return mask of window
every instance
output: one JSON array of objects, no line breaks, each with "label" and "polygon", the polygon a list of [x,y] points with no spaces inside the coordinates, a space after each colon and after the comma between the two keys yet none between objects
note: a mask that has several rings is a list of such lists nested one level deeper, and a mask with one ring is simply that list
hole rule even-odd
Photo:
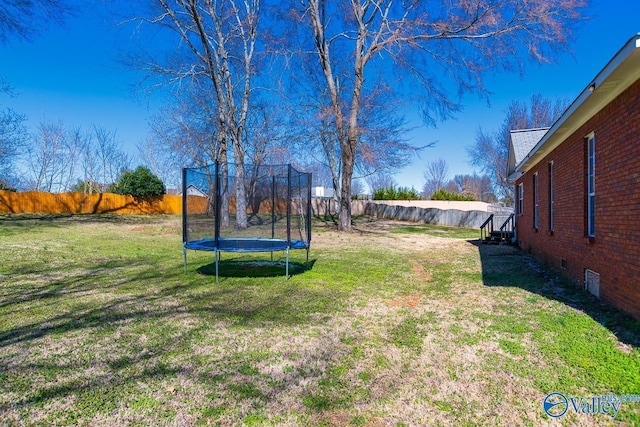
[{"label": "window", "polygon": [[523,189],[523,185],[521,182],[518,186],[518,192],[517,196],[518,198],[517,213],[521,215],[523,214],[523,196],[524,192]]},{"label": "window", "polygon": [[548,171],[549,193],[548,191],[549,197],[549,229],[552,233],[554,230],[554,224],[555,208],[554,204],[555,202],[554,197],[555,199],[554,188],[554,163],[550,161]]},{"label": "window", "polygon": [[533,174],[533,200],[534,204],[533,221],[533,225],[534,229],[538,230],[539,220],[539,212],[538,189],[538,173]]},{"label": "window", "polygon": [[595,237],[595,167],[596,163],[595,154],[595,136],[592,134],[587,137],[587,195],[587,236],[591,237]]}]

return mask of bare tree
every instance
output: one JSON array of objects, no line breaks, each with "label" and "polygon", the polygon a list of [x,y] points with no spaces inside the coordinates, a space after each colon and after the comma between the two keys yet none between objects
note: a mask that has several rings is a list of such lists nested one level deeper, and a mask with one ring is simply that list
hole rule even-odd
[{"label": "bare tree", "polygon": [[218,158],[223,165],[223,199],[227,200],[228,195],[227,180],[227,146],[231,144],[235,166],[236,228],[247,227],[245,180],[245,155],[244,136],[253,88],[252,80],[255,70],[255,58],[260,12],[260,0],[152,0],[151,3],[159,7],[161,12],[153,17],[141,19],[142,21],[168,29],[179,37],[175,48],[184,55],[176,62],[176,56],[172,56],[170,61],[161,62],[157,57],[142,66],[149,71],[166,77],[173,82],[181,82],[186,79],[196,81],[205,80],[207,87],[211,88],[216,107],[214,119],[218,131],[215,135],[217,139]]},{"label": "bare tree", "polygon": [[0,2],[0,44],[8,43],[12,38],[24,40],[31,40],[34,34],[42,30],[48,25],[52,23],[62,24],[65,16],[71,11],[64,0],[22,0],[18,1],[4,1]]},{"label": "bare tree", "polygon": [[[30,40],[37,33],[47,27],[50,23],[62,24],[66,15],[70,14],[70,9],[64,0],[22,0],[18,1],[0,1],[0,45],[7,44],[13,40]],[[0,111],[0,183],[9,186],[18,183],[14,171],[14,167],[18,157],[22,152],[28,139],[28,134],[24,125],[27,117],[8,108]],[[0,74],[0,92],[10,96],[14,95],[12,86]]]},{"label": "bare tree", "polygon": [[94,124],[90,132],[84,132],[79,128],[68,129],[61,121],[44,121],[39,124],[36,132],[26,145],[26,162],[25,167],[29,172],[29,178],[28,187],[35,190],[51,192],[59,192],[68,191],[82,182],[82,190],[88,193],[103,192],[105,185],[115,183],[122,171],[129,169],[131,161],[117,140],[115,131],[110,131],[103,127]]},{"label": "bare tree", "polygon": [[74,141],[78,153],[77,160],[81,175],[76,179],[81,183],[81,191],[91,194],[104,192],[112,184],[116,182],[123,171],[130,169],[130,158],[124,151],[121,144],[118,140],[115,132],[98,125],[93,125],[90,131],[84,131],[78,127],[71,131],[71,137]]},{"label": "bare tree", "polygon": [[78,175],[82,157],[82,151],[86,142],[86,139],[80,128],[77,128],[66,131],[67,137],[67,141],[65,153],[66,159],[63,172],[60,191],[71,191],[72,187],[78,180]]},{"label": "bare tree", "polygon": [[8,108],[0,111],[0,181],[9,186],[15,182],[15,163],[20,153],[26,139],[26,129],[24,125],[25,117]]},{"label": "bare tree", "polygon": [[189,163],[181,160],[179,153],[168,150],[161,139],[157,139],[150,135],[145,140],[138,143],[137,146],[138,154],[144,165],[165,184],[167,190],[172,189],[180,188],[181,178],[181,168]]},{"label": "bare tree", "polygon": [[377,190],[382,189],[388,188],[392,188],[396,186],[396,183],[392,176],[382,173],[377,173],[366,178],[366,181],[372,194]]},{"label": "bare tree", "polygon": [[200,90],[196,87],[185,87],[181,93],[175,95],[172,101],[149,121],[150,131],[149,137],[158,154],[176,159],[176,165],[203,166],[210,164],[221,158],[221,152],[224,148],[219,145],[220,139],[218,135],[220,131],[216,120],[210,118],[215,117],[217,108],[215,101],[209,97],[209,91],[205,89]]},{"label": "bare tree", "polygon": [[39,191],[52,192],[64,191],[68,188],[65,181],[68,176],[74,174],[69,169],[73,167],[73,162],[68,135],[62,122],[41,122],[38,127],[37,132],[33,137],[28,149],[28,167],[31,175],[30,184],[31,189]]},{"label": "bare tree", "polygon": [[361,180],[362,179],[354,179],[351,184],[352,186],[351,190],[351,194],[356,197],[364,194],[364,185]]},{"label": "bare tree", "polygon": [[128,156],[122,148],[122,144],[117,140],[116,130],[109,130],[101,126],[94,125],[92,129],[92,139],[89,148],[93,153],[92,157],[97,164],[96,171],[100,174],[99,179],[102,184],[112,184],[116,182],[123,171],[130,169],[130,160]]},{"label": "bare tree", "polygon": [[[339,208],[341,177],[340,146],[332,116],[325,113],[330,110],[330,100],[324,89],[323,80],[312,63],[308,61],[300,61],[301,72],[291,72],[290,85],[280,92],[284,100],[289,106],[289,133],[290,147],[307,165],[309,170],[313,170],[314,184],[333,189],[333,196]],[[276,16],[276,21],[286,21],[288,16]],[[296,36],[289,36],[284,38],[290,39]],[[318,180],[321,175],[324,179]],[[297,45],[290,48],[296,49]]]},{"label": "bare tree", "polygon": [[354,162],[354,170],[353,179],[365,177],[375,174],[385,174],[392,175],[410,162],[413,155],[430,145],[423,147],[417,147],[408,143],[404,136],[408,130],[402,110],[397,103],[390,98],[385,90],[378,95],[370,97],[367,103],[363,103],[360,124],[359,141]]},{"label": "bare tree", "polygon": [[496,202],[496,198],[493,192],[493,189],[490,177],[486,176],[480,176],[476,174],[470,175],[457,175],[451,180],[446,183],[443,188],[448,192],[467,196],[471,196],[476,200],[491,203]]},{"label": "bare tree", "polygon": [[[302,63],[305,76],[294,75],[293,83],[288,91],[289,99],[293,104],[291,127],[297,130],[296,137],[291,139],[297,141],[296,155],[306,158],[312,157],[315,162],[323,163],[332,176],[330,185],[334,190],[333,194],[339,212],[341,204],[342,168],[340,143],[334,118],[331,114],[331,101],[323,87],[323,77],[317,75],[312,63]],[[369,95],[367,102],[363,104],[360,125],[360,141],[355,154],[352,180],[366,179],[373,175],[392,174],[410,162],[411,155],[422,149],[408,143],[403,137],[408,129],[400,106],[389,95],[385,89]]]},{"label": "bare tree", "polygon": [[429,162],[426,169],[423,174],[426,182],[423,188],[423,197],[428,198],[434,193],[444,187],[448,179],[449,168],[446,160],[440,158],[437,160]]},{"label": "bare tree", "polygon": [[341,205],[339,229],[351,230],[350,192],[356,157],[361,138],[362,107],[371,95],[382,89],[380,82],[370,78],[374,65],[380,66],[377,70],[396,80],[394,86],[385,88],[397,95],[424,101],[424,118],[433,123],[436,117],[445,118],[451,116],[460,106],[447,91],[445,83],[454,82],[459,91],[483,90],[483,72],[496,66],[511,67],[518,65],[519,54],[527,52],[540,61],[546,61],[554,49],[565,48],[572,33],[573,23],[580,18],[580,7],[587,5],[585,0],[517,0],[506,2],[499,0],[461,0],[453,2],[401,2],[394,0],[333,1],[321,0],[299,0],[290,14],[297,18],[298,28],[310,30],[314,50],[324,81],[324,91],[330,100],[328,108],[320,113],[331,118],[340,147],[341,179]]},{"label": "bare tree", "polygon": [[[24,124],[26,120],[26,116],[18,113],[9,108],[0,109],[0,185],[8,187],[11,187],[17,184],[17,180],[15,172],[15,165],[23,149],[28,136],[26,128]],[[0,76],[0,94],[4,93],[12,97],[12,89]]]},{"label": "bare tree", "polygon": [[[221,132],[218,120],[214,119],[217,115],[217,102],[209,96],[211,91],[206,89],[209,85],[205,82],[196,82],[199,84],[185,87],[183,91],[174,95],[174,100],[150,120],[150,134],[146,144],[154,148],[156,157],[160,159],[166,159],[164,167],[168,168],[165,173],[177,173],[181,181],[181,168],[187,166],[205,166],[219,161],[224,175],[221,215],[221,227],[228,227],[229,222],[228,171],[226,148],[225,139],[219,137]],[[210,188],[214,190],[214,177],[210,175],[209,180]],[[149,158],[149,154],[143,158]],[[209,205],[210,210],[214,206]]]},{"label": "bare tree", "polygon": [[317,187],[332,188],[332,179],[331,172],[328,166],[323,162],[307,156],[304,160],[300,165],[300,169],[310,172],[312,175],[312,186]]},{"label": "bare tree", "polygon": [[510,103],[507,109],[505,118],[501,127],[497,130],[488,132],[479,127],[477,132],[475,143],[466,149],[472,165],[480,167],[482,172],[490,177],[495,194],[508,205],[513,206],[513,190],[507,180],[507,164],[511,130],[537,128],[551,126],[560,116],[569,104],[566,100],[557,99],[553,102],[539,94],[535,94],[530,99],[528,103],[515,100]]}]

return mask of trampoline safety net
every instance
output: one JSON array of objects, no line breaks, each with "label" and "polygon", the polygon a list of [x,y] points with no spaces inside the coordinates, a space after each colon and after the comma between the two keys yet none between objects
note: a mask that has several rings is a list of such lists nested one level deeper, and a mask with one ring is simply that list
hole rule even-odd
[{"label": "trampoline safety net", "polygon": [[217,266],[217,251],[249,252],[286,250],[293,249],[309,249],[311,241],[311,174],[297,170],[291,165],[244,165],[244,167],[219,162],[208,166],[183,169],[183,245],[185,249],[216,251]]}]

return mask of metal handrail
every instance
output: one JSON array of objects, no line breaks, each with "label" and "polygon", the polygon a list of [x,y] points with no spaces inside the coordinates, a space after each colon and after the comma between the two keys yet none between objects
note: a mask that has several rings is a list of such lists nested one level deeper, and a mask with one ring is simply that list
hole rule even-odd
[{"label": "metal handrail", "polygon": [[[480,227],[480,242],[484,241],[487,237],[489,237],[494,230],[494,226],[493,222],[494,214],[491,214]],[[487,228],[489,225],[490,229],[487,233],[486,227]]]},{"label": "metal handrail", "polygon": [[[501,239],[505,241],[507,237],[507,233],[512,232],[514,231],[515,227],[515,215],[512,213],[504,222],[500,227],[499,232],[500,230]],[[509,227],[509,229],[506,228]]]}]

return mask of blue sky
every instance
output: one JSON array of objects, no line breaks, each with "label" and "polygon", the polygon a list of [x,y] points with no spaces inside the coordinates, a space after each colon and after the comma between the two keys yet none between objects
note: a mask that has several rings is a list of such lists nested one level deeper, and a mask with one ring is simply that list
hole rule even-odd
[{"label": "blue sky", "polygon": [[[117,62],[118,47],[127,42],[127,35],[101,13],[87,1],[84,9],[69,19],[64,27],[51,29],[35,36],[32,42],[13,42],[7,46],[0,46],[0,73],[14,86],[18,96],[14,98],[0,97],[0,105],[28,115],[28,125],[33,129],[43,120],[60,120],[69,126],[88,127],[95,123],[116,131],[119,139],[131,155],[136,155],[136,144],[147,135],[147,120],[160,106],[160,98],[135,96],[133,88],[143,77]],[[455,120],[439,123],[436,129],[423,126],[417,118],[410,123],[416,127],[407,137],[418,147],[434,142],[434,147],[426,149],[395,177],[399,185],[420,188],[424,183],[423,172],[428,162],[442,157],[449,163],[450,175],[473,173],[464,147],[473,143],[478,127],[488,130],[496,129],[501,125],[507,106],[512,99],[528,100],[534,92],[550,98],[562,97],[572,101],[628,40],[640,30],[640,0],[594,0],[588,14],[592,17],[578,29],[571,53],[561,54],[553,64],[529,64],[525,76],[500,74],[487,75],[486,86],[492,92],[489,103],[473,94],[467,95],[463,102],[465,107]],[[416,116],[409,112],[406,117]]]}]

